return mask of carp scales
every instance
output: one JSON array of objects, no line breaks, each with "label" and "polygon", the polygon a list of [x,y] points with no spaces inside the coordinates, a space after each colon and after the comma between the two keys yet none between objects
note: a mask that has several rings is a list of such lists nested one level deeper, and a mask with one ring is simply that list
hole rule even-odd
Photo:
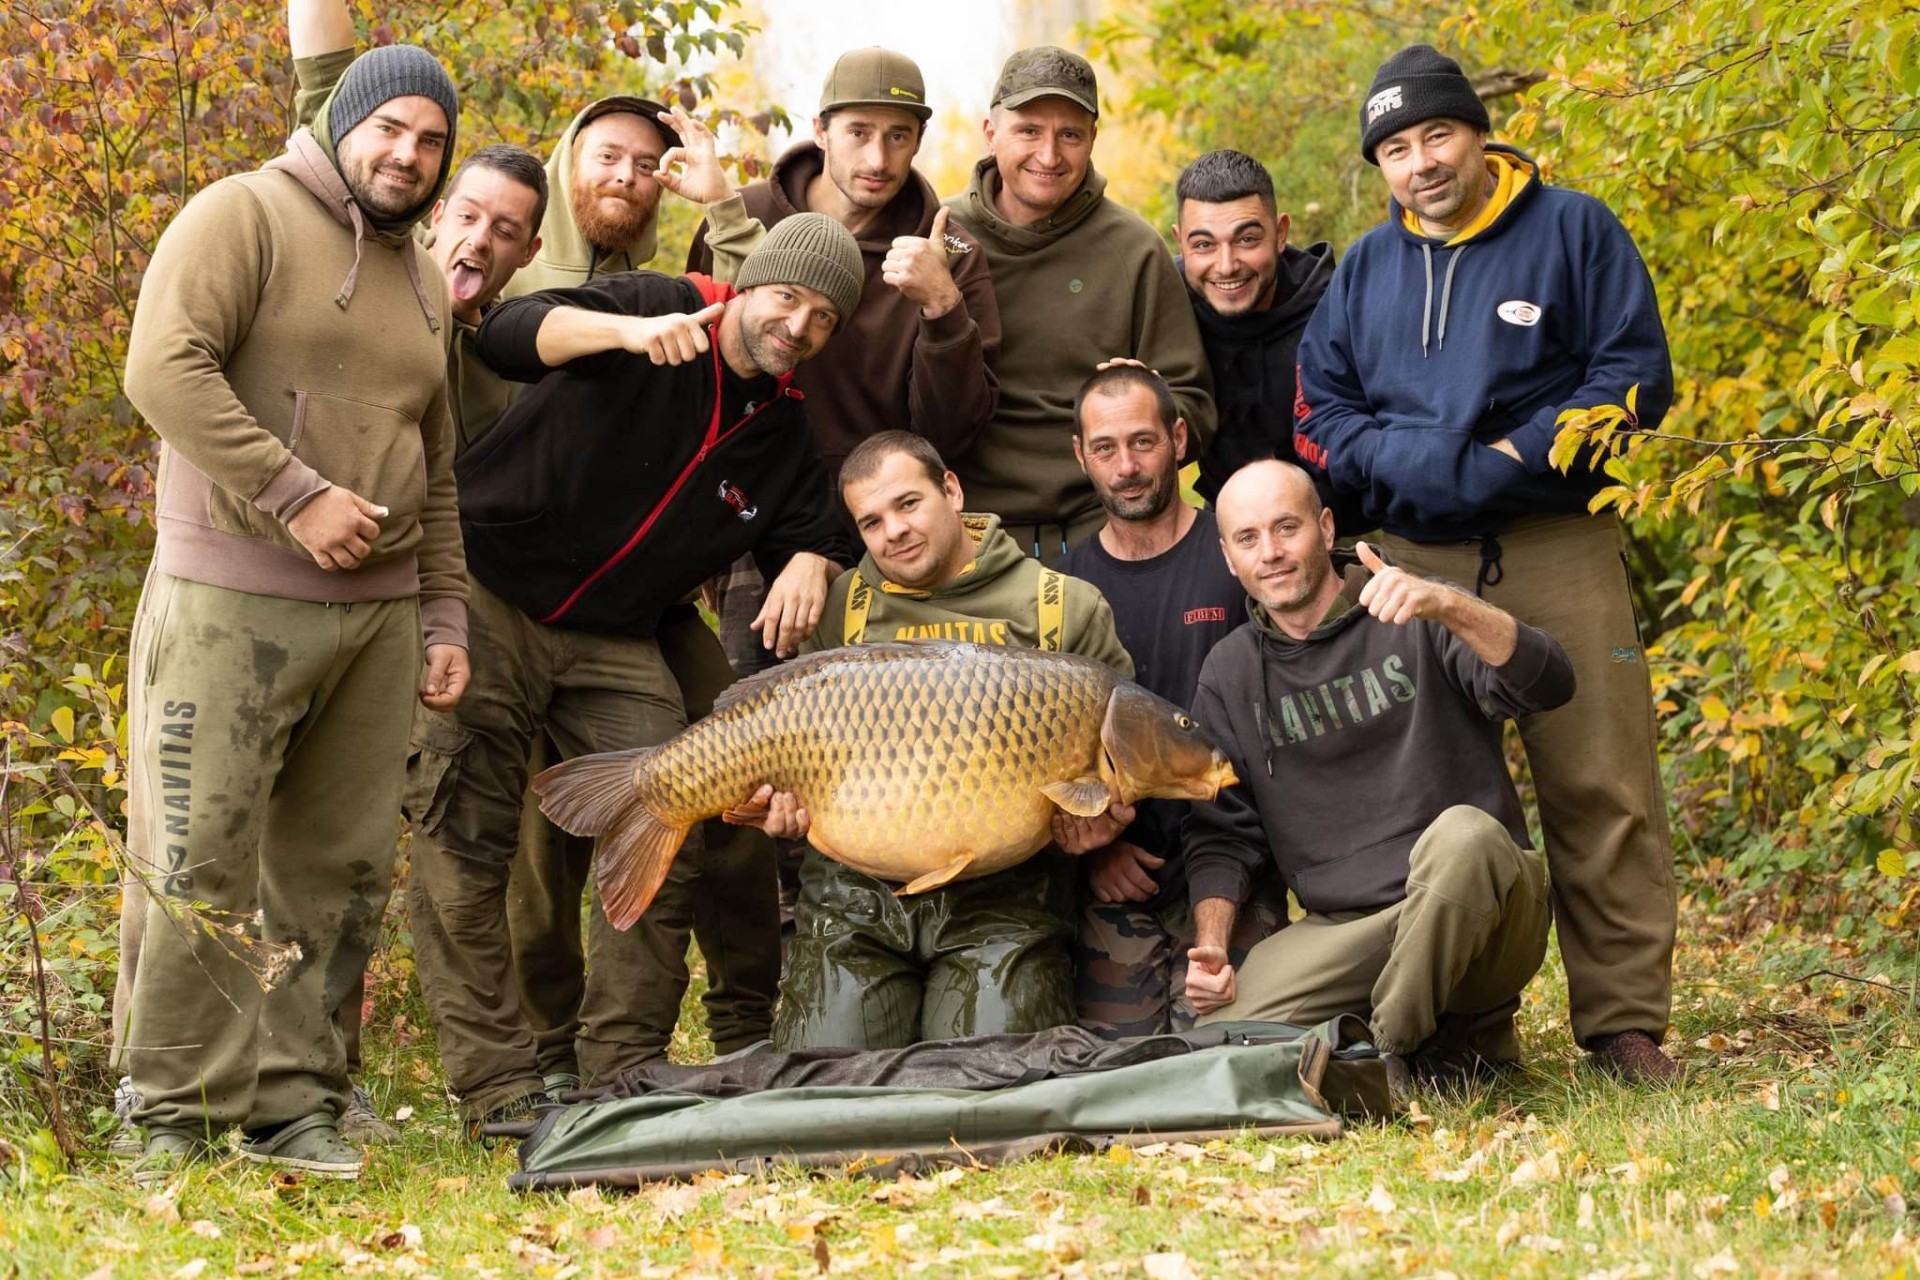
[{"label": "carp scales", "polygon": [[544,812],[571,834],[600,836],[594,874],[606,915],[617,928],[629,928],[650,905],[691,825],[745,805],[762,784],[793,793],[810,815],[809,841],[821,854],[913,893],[1012,867],[1047,845],[1054,810],[1090,817],[1142,798],[1210,799],[1236,779],[1229,763],[1185,712],[1089,658],[1023,649],[948,642],[868,643],[805,656],[731,686],[709,715],[659,746],[579,757],[547,769],[533,782]]}]

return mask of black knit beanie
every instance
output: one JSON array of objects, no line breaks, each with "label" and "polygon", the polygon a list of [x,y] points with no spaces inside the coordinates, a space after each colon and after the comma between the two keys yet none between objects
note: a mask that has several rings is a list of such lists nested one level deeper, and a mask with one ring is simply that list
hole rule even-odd
[{"label": "black knit beanie", "polygon": [[385,102],[404,96],[424,96],[439,105],[446,115],[448,131],[446,157],[453,155],[453,135],[458,115],[457,91],[451,79],[433,56],[418,46],[397,44],[373,48],[353,61],[334,91],[328,108],[327,135],[336,149],[343,138]]},{"label": "black knit beanie", "polygon": [[1380,142],[1398,132],[1429,120],[1444,118],[1457,119],[1483,130],[1491,128],[1487,109],[1457,62],[1427,44],[1414,44],[1394,53],[1378,69],[1360,113],[1362,155],[1371,164],[1377,164],[1374,151]]}]

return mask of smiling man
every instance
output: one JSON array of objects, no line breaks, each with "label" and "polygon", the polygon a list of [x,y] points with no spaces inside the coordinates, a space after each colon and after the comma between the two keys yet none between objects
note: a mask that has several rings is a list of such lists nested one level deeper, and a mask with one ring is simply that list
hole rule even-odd
[{"label": "smiling man", "polygon": [[948,201],[955,220],[985,247],[1003,324],[999,408],[970,453],[952,461],[976,508],[1002,516],[1005,530],[1026,551],[1049,563],[1100,526],[1104,509],[1072,455],[1074,392],[1098,363],[1115,358],[1132,358],[1164,374],[1189,433],[1189,461],[1213,434],[1215,412],[1204,350],[1173,263],[1160,238],[1144,220],[1110,200],[1092,159],[1099,113],[1096,75],[1087,60],[1059,48],[1039,47],[1016,52],[1004,63],[983,128],[989,155],[977,164],[968,191]]},{"label": "smiling man", "polygon": [[[1188,165],[1176,182],[1175,244],[1212,375],[1219,416],[1218,432],[1201,459],[1195,489],[1211,503],[1226,479],[1247,462],[1267,458],[1295,461],[1293,437],[1297,355],[1300,339],[1334,272],[1333,246],[1323,241],[1301,248],[1289,243],[1290,216],[1278,209],[1270,173],[1253,156],[1225,148],[1205,154]],[[1321,497],[1334,509],[1337,529],[1345,536],[1369,529],[1355,500],[1337,498],[1331,483],[1321,483]]]},{"label": "smiling man", "polygon": [[1590,498],[1610,480],[1588,450],[1561,471],[1549,458],[1563,413],[1604,405],[1625,406],[1638,427],[1656,430],[1673,397],[1672,369],[1651,277],[1626,229],[1594,198],[1543,183],[1536,165],[1516,149],[1487,143],[1488,112],[1457,64],[1427,45],[1411,45],[1383,63],[1359,112],[1361,154],[1380,168],[1391,194],[1387,223],[1363,236],[1339,266],[1301,344],[1298,452],[1380,523],[1397,564],[1464,585],[1565,643],[1579,677],[1579,693],[1565,708],[1519,720],[1552,874],[1556,928],[1567,974],[1573,1034],[1599,1067],[1634,1082],[1672,1081],[1680,1069],[1658,1046],[1668,1025],[1676,913],[1672,847],[1657,760],[1652,695],[1617,517],[1587,512]]},{"label": "smiling man", "polygon": [[[1450,1076],[1512,1065],[1521,1057],[1512,1017],[1544,956],[1548,919],[1545,866],[1529,845],[1525,817],[1503,758],[1501,722],[1563,705],[1574,690],[1572,666],[1554,638],[1455,588],[1387,565],[1363,542],[1356,547],[1363,569],[1342,577],[1333,563],[1334,527],[1307,472],[1290,463],[1264,460],[1237,471],[1219,495],[1220,546],[1250,598],[1249,620],[1211,652],[1199,677],[1194,717],[1229,757],[1241,782],[1192,808],[1183,828],[1197,942],[1189,956],[1187,995],[1209,1020],[1269,1020],[1311,1025],[1345,1013],[1367,1018],[1397,1094],[1405,1095],[1414,1075]],[[1255,873],[1274,868],[1307,912],[1233,964],[1227,946]]]}]

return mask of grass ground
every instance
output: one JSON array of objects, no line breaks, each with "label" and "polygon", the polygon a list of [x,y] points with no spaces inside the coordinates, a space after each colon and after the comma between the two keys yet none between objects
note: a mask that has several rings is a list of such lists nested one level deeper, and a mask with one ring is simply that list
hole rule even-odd
[{"label": "grass ground", "polygon": [[[75,1176],[49,1180],[16,1152],[0,1182],[0,1276],[155,1277],[200,1280],[229,1275],[664,1276],[696,1275],[1253,1276],[1300,1273],[1480,1277],[1920,1276],[1920,962],[1911,957],[1866,968],[1814,936],[1776,932],[1728,942],[1723,921],[1685,917],[1673,1044],[1693,1075],[1674,1090],[1625,1090],[1586,1071],[1568,1035],[1557,967],[1534,985],[1523,1025],[1532,1074],[1467,1094],[1424,1098],[1417,1118],[1388,1126],[1356,1125],[1335,1144],[1254,1141],[1053,1159],[886,1184],[846,1177],[715,1178],[622,1196],[583,1192],[522,1198],[505,1190],[512,1150],[481,1151],[460,1141],[411,998],[382,1003],[366,1081],[384,1114],[407,1114],[400,1143],[374,1150],[357,1185],[274,1177],[239,1161],[187,1174],[166,1188],[135,1190],[100,1153]],[[707,1052],[692,997],[675,1056],[697,1060]],[[29,1144],[25,1113],[0,1111],[0,1137]],[[96,1111],[99,1147],[108,1117]]]}]

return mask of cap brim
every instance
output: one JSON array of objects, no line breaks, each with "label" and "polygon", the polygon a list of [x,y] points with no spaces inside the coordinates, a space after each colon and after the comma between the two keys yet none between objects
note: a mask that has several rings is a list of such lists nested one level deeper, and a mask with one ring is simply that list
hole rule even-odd
[{"label": "cap brim", "polygon": [[1044,97],[1059,97],[1067,99],[1087,111],[1097,119],[1099,115],[1098,106],[1075,93],[1063,89],[1050,87],[1038,87],[1010,94],[992,104],[993,106],[1018,107]]},{"label": "cap brim", "polygon": [[931,107],[923,103],[900,99],[864,98],[853,98],[822,104],[815,115],[824,115],[832,111],[859,106],[882,107],[905,111],[923,122],[929,121],[933,113]]},{"label": "cap brim", "polygon": [[632,96],[618,95],[598,100],[587,109],[587,113],[580,125],[581,130],[593,121],[612,114],[636,114],[659,129],[670,147],[682,146],[682,141],[675,128],[658,117],[668,114],[668,108],[660,102]]}]

